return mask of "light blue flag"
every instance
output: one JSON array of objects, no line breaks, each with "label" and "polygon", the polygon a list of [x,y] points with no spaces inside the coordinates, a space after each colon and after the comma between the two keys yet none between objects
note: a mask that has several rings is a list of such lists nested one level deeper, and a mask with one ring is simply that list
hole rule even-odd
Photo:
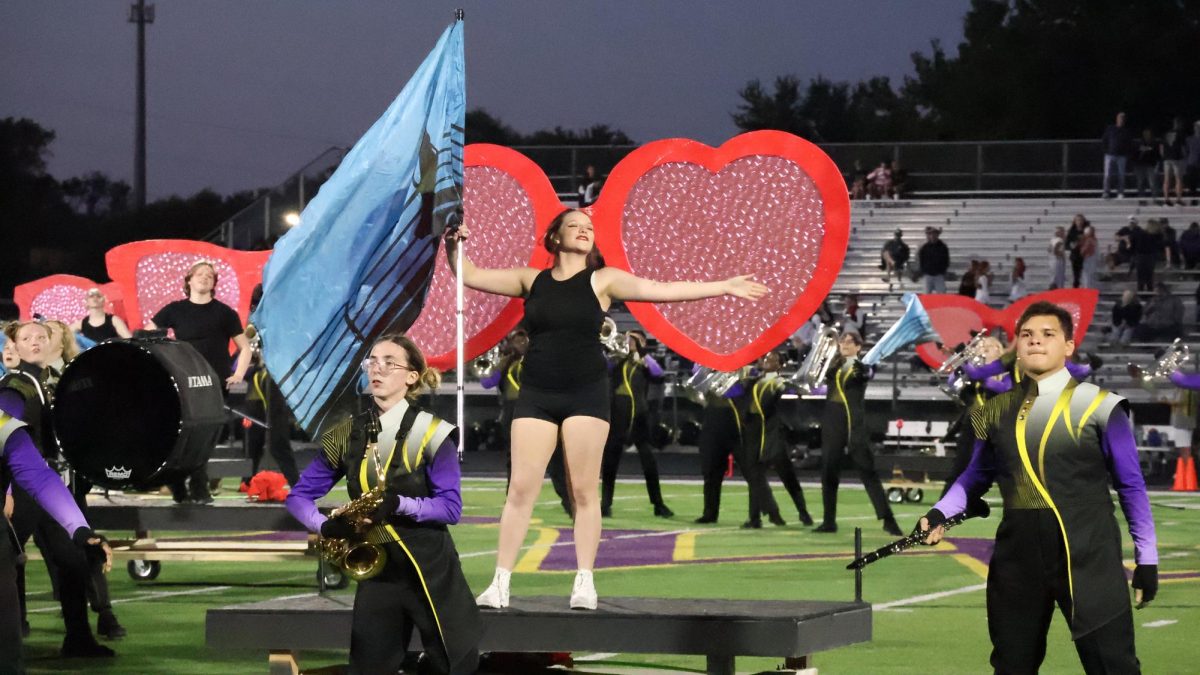
[{"label": "light blue flag", "polygon": [[457,221],[462,202],[465,87],[462,20],[456,20],[442,35],[438,43],[382,117],[358,141],[301,215],[300,223],[279,240],[263,272],[263,299],[250,319],[261,334],[265,364],[302,426],[313,435],[330,414],[353,406],[360,364],[374,338],[389,332],[406,330],[418,317],[431,279],[443,229]]},{"label": "light blue flag", "polygon": [[895,323],[868,352],[862,360],[865,365],[875,366],[883,359],[910,345],[933,341],[941,342],[941,338],[934,328],[926,311],[915,293],[905,293],[902,299],[906,306],[905,311],[900,320]]}]

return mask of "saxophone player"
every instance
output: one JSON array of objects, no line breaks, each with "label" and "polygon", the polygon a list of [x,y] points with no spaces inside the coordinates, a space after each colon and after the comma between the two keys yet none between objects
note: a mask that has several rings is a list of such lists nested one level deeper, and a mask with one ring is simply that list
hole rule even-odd
[{"label": "saxophone player", "polygon": [[[447,526],[458,522],[462,508],[456,427],[415,405],[415,399],[423,388],[435,389],[440,379],[436,370],[429,368],[419,348],[405,335],[389,334],[378,339],[361,365],[368,377],[372,411],[345,419],[330,428],[321,438],[323,452],[309,465],[285,502],[290,513],[306,527],[328,539],[353,539],[361,536],[355,523],[344,517],[327,518],[318,511],[315,501],[329,492],[340,478],[346,477],[351,497],[357,499],[377,486],[381,477],[385,485],[380,505],[366,521],[365,541],[382,547],[387,559],[380,574],[359,582],[354,601],[350,655],[351,673],[398,672],[414,627],[419,631],[432,672],[456,674],[476,672],[482,624]],[[378,443],[368,443],[374,415],[378,415]]]},{"label": "saxophone player", "polygon": [[1154,599],[1158,587],[1156,534],[1125,399],[1073,377],[1064,364],[1075,349],[1071,314],[1056,305],[1040,301],[1027,308],[1017,323],[1016,355],[1025,378],[1009,392],[995,396],[971,416],[975,439],[970,466],[947,493],[918,523],[919,532],[930,532],[923,543],[936,544],[943,536],[942,521],[963,511],[970,500],[981,497],[996,481],[1005,504],[987,579],[987,616],[992,645],[991,664],[997,673],[1036,673],[1045,657],[1047,633],[1056,603],[1063,613],[1085,673],[1140,673],[1134,645],[1134,629],[1123,564],[1121,538],[1109,488],[1115,489],[1133,541],[1136,565],[1132,583],[1139,607]]}]

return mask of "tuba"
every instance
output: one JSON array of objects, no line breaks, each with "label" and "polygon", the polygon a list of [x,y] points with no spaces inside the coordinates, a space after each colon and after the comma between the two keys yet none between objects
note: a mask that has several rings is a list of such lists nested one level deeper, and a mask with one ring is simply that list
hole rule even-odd
[{"label": "tuba", "polygon": [[616,322],[610,317],[606,316],[603,321],[599,335],[599,339],[606,352],[618,358],[628,357],[629,349],[627,340],[618,328]]},{"label": "tuba", "polygon": [[502,355],[501,344],[498,344],[472,361],[470,367],[470,372],[476,379],[481,380],[485,379],[491,375],[501,360]]},{"label": "tuba", "polygon": [[983,342],[988,336],[988,329],[983,329],[971,338],[961,350],[957,351],[945,360],[936,372],[940,379],[938,386],[941,391],[949,397],[957,400],[967,383],[965,378],[957,378],[952,384],[946,379],[965,364],[976,366],[984,365],[985,359],[982,350]]},{"label": "tuba", "polygon": [[698,396],[690,397],[697,403],[703,404],[704,395],[711,394],[717,396],[723,396],[740,380],[745,376],[746,367],[730,371],[719,371],[701,365],[685,382],[683,386],[689,392],[693,392]]},{"label": "tuba", "polygon": [[1190,350],[1188,346],[1182,343],[1182,339],[1177,337],[1156,362],[1153,370],[1148,374],[1133,364],[1129,364],[1129,369],[1136,382],[1148,390],[1157,381],[1164,380],[1190,360]]},{"label": "tuba", "polygon": [[360,581],[374,577],[382,571],[387,561],[387,553],[383,547],[366,541],[365,534],[374,526],[365,522],[374,515],[383,500],[386,476],[378,449],[379,421],[373,410],[367,429],[368,439],[367,450],[375,460],[377,481],[375,487],[344,505],[333,510],[329,517],[344,517],[355,526],[357,536],[353,539],[319,538],[316,543],[316,550],[321,557],[342,569],[349,578]]},{"label": "tuba", "polygon": [[840,334],[839,325],[826,326],[822,324],[817,331],[817,336],[814,340],[799,369],[787,378],[805,394],[810,394],[823,383],[830,367],[839,354],[838,339]]}]

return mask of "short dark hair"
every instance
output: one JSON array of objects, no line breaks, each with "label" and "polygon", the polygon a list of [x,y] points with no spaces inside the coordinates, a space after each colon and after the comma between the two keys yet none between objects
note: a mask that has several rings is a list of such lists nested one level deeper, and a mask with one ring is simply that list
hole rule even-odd
[{"label": "short dark hair", "polygon": [[1016,332],[1018,336],[1024,324],[1031,318],[1037,316],[1053,316],[1057,318],[1066,340],[1073,340],[1073,317],[1068,311],[1053,303],[1045,301],[1040,301],[1032,304],[1024,310],[1016,325]]}]

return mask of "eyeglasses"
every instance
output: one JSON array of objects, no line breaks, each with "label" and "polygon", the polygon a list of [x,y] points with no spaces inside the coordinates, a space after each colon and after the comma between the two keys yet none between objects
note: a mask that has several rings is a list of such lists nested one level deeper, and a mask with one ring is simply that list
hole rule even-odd
[{"label": "eyeglasses", "polygon": [[400,370],[415,370],[406,364],[397,363],[390,360],[385,360],[381,361],[373,357],[368,357],[361,362],[361,367],[364,372],[368,372],[372,369],[377,369],[387,374]]}]

